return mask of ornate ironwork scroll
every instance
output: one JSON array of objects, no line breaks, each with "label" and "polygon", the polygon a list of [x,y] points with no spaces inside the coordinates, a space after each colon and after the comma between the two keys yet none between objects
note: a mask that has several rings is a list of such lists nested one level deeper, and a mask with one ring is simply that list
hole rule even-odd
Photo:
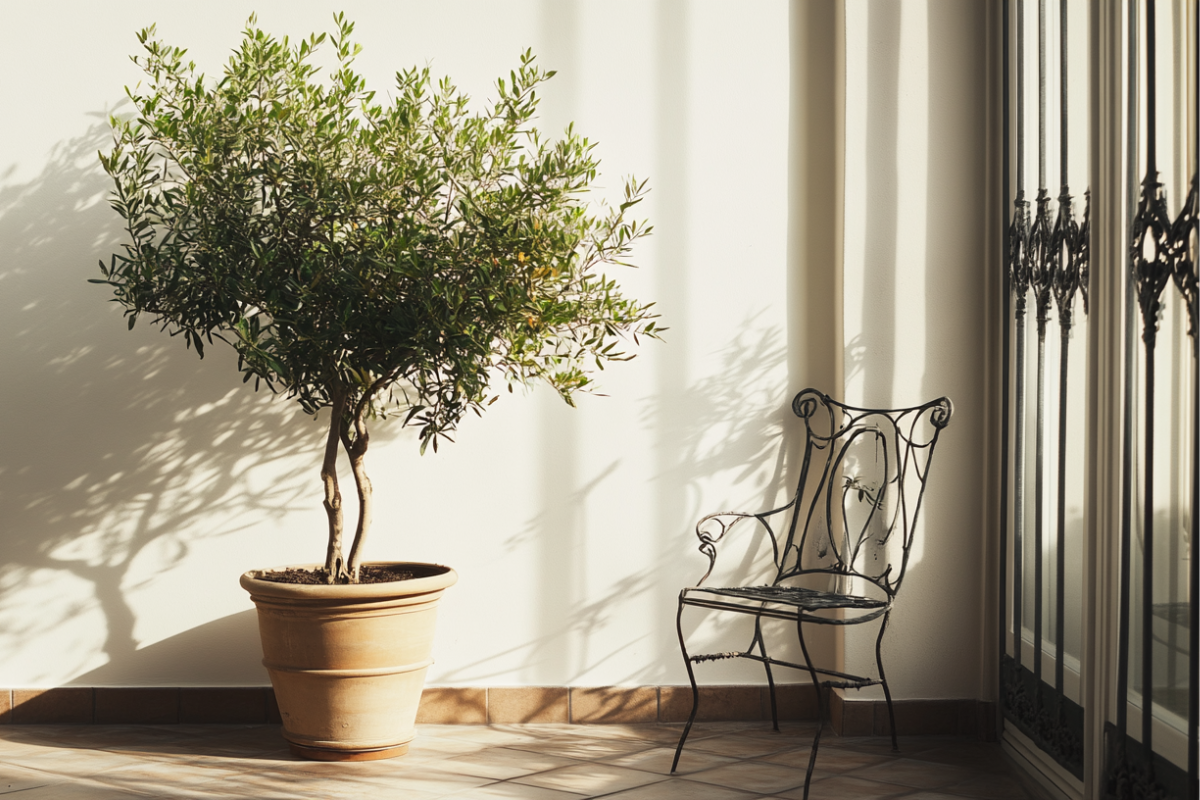
[{"label": "ornate ironwork scroll", "polygon": [[[1121,451],[1121,505],[1115,723],[1105,727],[1105,743],[1087,772],[1101,775],[1100,792],[1113,800],[1200,798],[1200,526],[1200,320],[1197,280],[1198,178],[1192,174],[1186,200],[1174,217],[1155,161],[1156,126],[1162,123],[1156,101],[1155,48],[1155,0],[1126,0],[1128,41],[1120,58],[1126,57],[1128,173],[1123,180],[1129,216],[1126,267],[1124,428]],[[1090,192],[1084,191],[1080,209],[1069,185],[1068,2],[1059,0],[1059,188],[1054,196],[1047,187],[1047,0],[1038,0],[1037,31],[1038,186],[1031,203],[1026,194],[1025,124],[1026,96],[1026,32],[1024,0],[1015,0],[1015,42],[1009,41],[1010,2],[1003,3],[1004,156],[1003,331],[1001,494],[1001,701],[1005,724],[1023,732],[1035,745],[1081,779],[1084,775],[1084,741],[1106,720],[1086,720],[1089,711],[1066,696],[1067,629],[1069,457],[1070,434],[1083,400],[1072,378],[1073,332],[1088,315],[1090,271]],[[1170,610],[1157,624],[1187,628],[1187,770],[1165,757],[1167,729],[1180,723],[1170,713],[1183,711],[1179,699],[1154,701],[1155,664],[1167,666],[1173,699],[1182,691],[1174,676],[1176,660],[1166,662],[1153,649],[1155,619]],[[1185,397],[1171,397],[1176,409],[1191,406],[1190,442],[1171,436],[1173,421],[1155,420],[1156,365],[1161,406],[1168,372],[1165,338],[1183,327],[1177,297],[1186,312],[1192,371]],[[1177,493],[1191,497],[1187,570],[1174,567],[1175,553],[1163,554],[1167,531],[1154,498],[1165,497],[1164,465],[1169,464],[1170,486],[1182,484],[1190,460],[1190,485]],[[1172,603],[1155,603],[1155,575],[1167,569],[1187,582],[1187,602],[1172,588]],[[1185,18],[1198,25],[1195,12],[1185,7],[1185,14],[1158,21],[1163,30]],[[1133,538],[1140,527],[1143,542],[1138,577],[1131,566],[1138,555]],[[1196,69],[1194,44],[1174,51],[1187,54],[1191,75]],[[1167,459],[1164,440],[1186,455]],[[1053,627],[1052,644],[1044,640],[1043,627]],[[1052,382],[1055,365],[1058,370],[1057,395]],[[1057,323],[1060,340],[1048,339]],[[1178,340],[1171,340],[1171,353],[1179,353]],[[1053,651],[1053,678],[1046,662]],[[1182,94],[1178,73],[1172,88]],[[1042,563],[1052,549],[1054,564]],[[1182,104],[1194,118],[1195,105]],[[1136,717],[1139,694],[1144,712]],[[1185,35],[1200,39],[1200,28]]]},{"label": "ornate ironwork scroll", "polygon": [[1172,263],[1172,273],[1176,287],[1184,299],[1189,321],[1188,333],[1194,344],[1200,335],[1197,287],[1197,267],[1192,238],[1200,228],[1200,213],[1198,213],[1198,176],[1193,174],[1189,194],[1171,229],[1169,244],[1170,259]]},{"label": "ornate ironwork scroll", "polygon": [[[1200,363],[1197,345],[1196,275],[1193,237],[1197,228],[1196,175],[1192,176],[1191,189],[1176,220],[1171,220],[1156,161],[1156,54],[1155,1],[1146,3],[1146,170],[1130,227],[1128,258],[1130,285],[1140,318],[1143,347],[1143,374],[1142,499],[1141,687],[1141,722],[1140,741],[1129,735],[1127,721],[1129,686],[1126,658],[1130,636],[1130,582],[1133,496],[1129,483],[1124,496],[1119,640],[1122,654],[1118,672],[1117,724],[1108,726],[1105,777],[1106,797],[1127,800],[1197,797],[1198,782],[1197,675],[1200,654],[1198,644],[1198,590],[1200,575],[1195,547],[1200,471],[1200,449],[1193,424],[1191,559],[1189,574],[1189,612],[1188,768],[1186,773],[1154,751],[1153,725],[1154,685],[1152,634],[1155,557],[1155,357],[1164,292],[1173,280],[1185,303],[1193,349],[1193,369]],[[1131,86],[1137,45],[1137,2],[1130,2]],[[1133,409],[1128,398],[1124,461],[1128,477],[1133,445],[1129,427]],[[1136,93],[1131,92],[1131,119],[1137,119]],[[1200,391],[1194,390],[1192,402],[1200,404]]]},{"label": "ornate ironwork scroll", "polygon": [[[1070,334],[1076,318],[1076,297],[1081,298],[1083,314],[1087,313],[1089,209],[1090,193],[1086,192],[1081,221],[1076,219],[1068,178],[1068,142],[1067,5],[1060,1],[1060,187],[1056,206],[1046,185],[1046,0],[1038,4],[1038,163],[1039,185],[1032,218],[1024,193],[1025,30],[1023,0],[1016,0],[1016,195],[1007,229],[1005,256],[1006,307],[1012,302],[1011,324],[1016,333],[1013,357],[1012,472],[1013,597],[1011,609],[1014,637],[1011,657],[1004,654],[1001,667],[1001,696],[1005,717],[1076,776],[1083,775],[1083,708],[1066,697],[1064,689],[1066,505],[1068,390]],[[1030,292],[1033,296],[1037,341],[1036,365],[1033,518],[1033,664],[1022,665],[1024,553],[1029,544],[1024,531],[1028,499],[1026,495],[1026,311]],[[1056,557],[1054,572],[1055,665],[1053,686],[1042,678],[1045,575],[1043,564],[1047,478],[1051,468],[1057,479],[1054,492]],[[1060,334],[1058,414],[1053,424],[1046,408],[1047,334],[1056,310]],[[1046,436],[1052,424],[1057,437],[1056,464],[1047,465]],[[1005,333],[1005,438],[1007,442],[1009,339]],[[1007,447],[1004,456],[1004,515],[1007,522]],[[1007,5],[1005,9],[1005,80],[1008,51]],[[1006,88],[1006,123],[1009,93]]]}]

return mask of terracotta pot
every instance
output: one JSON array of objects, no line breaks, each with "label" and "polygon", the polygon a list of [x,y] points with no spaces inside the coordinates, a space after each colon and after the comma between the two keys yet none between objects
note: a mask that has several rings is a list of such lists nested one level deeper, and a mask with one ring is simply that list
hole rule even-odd
[{"label": "terracotta pot", "polygon": [[[264,658],[281,714],[284,736],[295,754],[315,760],[373,760],[403,755],[415,735],[414,723],[431,655],[437,604],[445,588],[457,582],[457,573],[445,566],[413,562],[377,562],[412,570],[418,576],[406,581],[349,585],[298,585],[261,580],[262,570],[244,573],[239,580],[257,607]],[[310,569],[321,565],[297,565]]]}]

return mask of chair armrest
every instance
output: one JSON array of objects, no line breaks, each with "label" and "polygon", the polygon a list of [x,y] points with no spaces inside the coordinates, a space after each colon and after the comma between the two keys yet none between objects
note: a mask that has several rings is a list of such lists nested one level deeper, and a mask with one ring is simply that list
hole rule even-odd
[{"label": "chair armrest", "polygon": [[766,529],[772,545],[774,559],[777,565],[779,561],[778,543],[775,533],[766,518],[791,508],[795,499],[784,506],[764,512],[753,513],[743,512],[718,512],[705,516],[696,524],[696,535],[700,542],[699,549],[709,560],[709,566],[704,574],[697,582],[695,587],[700,587],[713,571],[717,556],[717,545],[741,522],[746,519],[757,519]]}]

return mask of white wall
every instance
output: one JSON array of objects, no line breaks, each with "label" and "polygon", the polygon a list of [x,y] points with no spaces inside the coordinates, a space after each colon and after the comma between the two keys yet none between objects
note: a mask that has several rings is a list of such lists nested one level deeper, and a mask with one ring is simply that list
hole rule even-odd
[{"label": "white wall", "polygon": [[[794,176],[820,173],[815,146],[788,147],[807,119],[794,87],[796,34],[784,2],[358,2],[58,3],[3,5],[8,44],[0,53],[0,254],[0,671],[0,686],[264,684],[252,610],[236,579],[245,569],[321,559],[325,526],[318,475],[322,428],[292,406],[244,387],[228,352],[198,360],[179,343],[144,325],[129,333],[103,288],[85,283],[122,238],[94,152],[107,147],[106,114],[121,110],[122,86],[136,81],[134,32],[149,23],[215,73],[252,9],[266,30],[298,36],[327,27],[334,9],[357,21],[361,71],[381,90],[397,68],[427,63],[480,98],[530,45],[557,75],[544,94],[543,128],[558,131],[570,120],[600,145],[604,190],[611,199],[628,173],[649,178],[653,191],[644,209],[657,231],[638,253],[641,269],[616,274],[630,294],[658,302],[668,334],[602,375],[604,393],[570,410],[541,389],[497,402],[482,420],[466,420],[455,445],[421,458],[411,432],[380,427],[368,460],[379,499],[369,556],[448,562],[461,576],[444,603],[431,683],[450,685],[680,684],[686,681],[674,635],[675,597],[705,569],[691,530],[700,514],[728,508],[759,508],[776,498],[788,467],[789,398],[811,378],[831,371],[804,367],[839,338],[818,341],[794,295],[837,264],[790,240],[820,217],[798,193]],[[893,364],[874,352],[859,368],[915,375],[897,402],[951,394],[958,412],[939,459],[926,526],[930,546],[911,574],[892,637],[897,697],[974,697],[969,648],[977,636],[979,444],[982,223],[971,216],[982,203],[982,99],[968,97],[982,44],[980,15],[957,3],[912,2],[903,5],[905,61],[926,87],[927,120],[905,111],[902,136],[924,155],[923,200],[904,211],[925,233],[923,251],[897,241],[895,269],[915,275],[924,313],[893,347],[920,360]],[[847,222],[846,343],[854,347],[853,309],[869,309],[874,295],[849,283],[864,268]],[[711,682],[760,681],[761,669],[725,662],[702,673]],[[750,573],[753,559],[729,553],[732,572]],[[847,81],[847,143],[857,123]],[[863,199],[847,190],[847,215]],[[877,201],[895,212],[896,193]],[[847,393],[858,385],[847,362]],[[846,184],[854,177],[848,143]],[[722,626],[704,623],[697,638]]]},{"label": "white wall", "polygon": [[[920,526],[885,645],[885,664],[893,689],[910,698],[973,697],[980,691],[982,641],[991,634],[981,617],[985,481],[985,284],[989,262],[985,244],[987,206],[985,32],[987,4],[939,0],[846,0],[846,84],[844,299],[845,392],[848,402],[877,407],[909,407],[945,395],[952,399],[956,411],[938,446]],[[847,665],[853,670],[874,665],[874,631],[847,632]]]},{"label": "white wall", "polygon": [[570,121],[600,145],[603,193],[614,199],[626,174],[648,177],[653,191],[644,209],[657,232],[636,254],[643,268],[616,274],[631,294],[660,304],[667,342],[645,344],[636,360],[605,371],[602,392],[572,410],[541,389],[497,403],[482,420],[466,420],[455,445],[421,458],[411,432],[380,427],[368,460],[379,499],[370,557],[431,560],[454,565],[462,579],[446,598],[432,682],[451,685],[659,684],[685,682],[674,633],[674,597],[705,568],[690,527],[706,510],[762,502],[774,470],[779,427],[788,399],[786,302],[788,13],[785,3],[603,2],[328,3],[284,2],[4,4],[10,43],[0,56],[5,124],[0,127],[0,375],[0,686],[249,684],[263,682],[250,603],[236,582],[242,570],[323,558],[324,522],[318,478],[322,428],[290,405],[244,387],[229,354],[216,350],[203,361],[145,324],[130,333],[102,288],[85,282],[120,241],[119,220],[103,200],[108,187],[94,154],[107,146],[106,113],[121,109],[122,86],[137,81],[135,31],[152,22],[210,73],[218,70],[252,8],[269,31],[297,36],[329,27],[333,10],[345,8],[365,49],[357,65],[383,91],[397,68],[428,63],[480,99],[528,46],[558,75],[544,92],[543,128],[557,133]]}]

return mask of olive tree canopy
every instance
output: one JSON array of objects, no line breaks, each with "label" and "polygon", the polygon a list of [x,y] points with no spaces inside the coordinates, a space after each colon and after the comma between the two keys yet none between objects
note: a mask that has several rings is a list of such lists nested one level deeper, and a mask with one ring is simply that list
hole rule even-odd
[{"label": "olive tree canopy", "polygon": [[[521,56],[519,68],[496,82],[497,98],[478,112],[447,78],[434,83],[428,68],[399,71],[389,104],[380,104],[351,65],[360,48],[350,40],[354,25],[337,14],[331,37],[338,69],[324,81],[309,60],[328,37],[315,34],[295,44],[269,36],[250,19],[242,43],[215,82],[198,73],[184,50],[158,42],[153,26],[138,34],[145,53],[132,59],[146,72],[146,84],[127,90],[135,110],[131,118],[112,118],[116,146],[99,159],[116,184],[110,202],[125,221],[130,240],[100,269],[133,326],[142,315],[202,353],[217,338],[236,348],[243,377],[295,398],[309,414],[331,408],[322,474],[329,525],[327,581],[357,581],[371,515],[371,486],[363,467],[370,418],[396,412],[419,429],[422,450],[449,438],[468,409],[477,413],[498,398],[493,383],[524,384],[543,378],[566,400],[591,386],[591,370],[629,357],[620,341],[659,334],[650,305],[627,299],[599,269],[622,261],[650,227],[625,215],[644,196],[645,184],[630,179],[619,207],[593,206],[586,195],[598,172],[592,144],[569,128],[561,139],[547,140],[533,127],[538,85],[554,75],[537,67],[530,51]],[[339,445],[349,458],[361,506],[349,559],[343,557],[342,504],[335,468]]]}]

